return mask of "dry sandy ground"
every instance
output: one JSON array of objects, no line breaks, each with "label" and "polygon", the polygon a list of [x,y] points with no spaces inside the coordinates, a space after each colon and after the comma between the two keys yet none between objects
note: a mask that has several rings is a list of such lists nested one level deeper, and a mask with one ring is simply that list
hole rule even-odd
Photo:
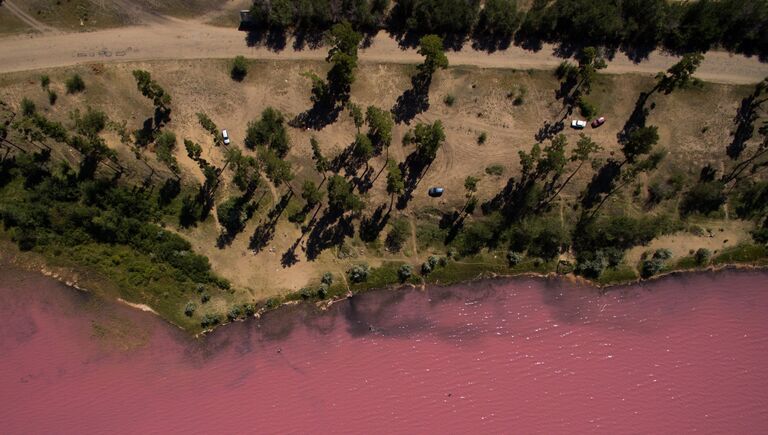
[{"label": "dry sandy ground", "polygon": [[[135,130],[152,111],[150,103],[138,93],[130,70],[144,68],[173,96],[172,122],[167,126],[180,138],[190,138],[204,146],[204,157],[218,166],[223,166],[223,149],[211,146],[211,138],[198,124],[194,113],[205,110],[220,127],[228,129],[235,146],[241,146],[248,121],[258,118],[264,107],[274,106],[291,118],[309,107],[310,82],[300,74],[311,69],[323,75],[328,65],[317,61],[253,61],[245,81],[237,84],[229,77],[227,60],[167,60],[161,61],[96,64],[38,71],[0,74],[0,98],[16,107],[23,97],[31,98],[47,116],[67,123],[69,111],[89,105],[104,110],[113,121],[127,121],[127,128]],[[558,82],[549,71],[518,71],[461,66],[437,73],[430,91],[430,108],[415,121],[443,120],[448,138],[406,210],[395,212],[393,218],[403,217],[428,223],[435,210],[446,211],[460,208],[465,200],[462,180],[468,175],[480,176],[478,195],[482,201],[493,196],[518,169],[518,151],[531,148],[535,133],[545,121],[555,120],[562,107],[553,94]],[[660,170],[640,183],[665,180],[672,171],[683,171],[691,180],[705,163],[722,160],[739,101],[751,91],[751,86],[708,84],[702,89],[692,89],[651,97],[656,106],[649,116],[649,123],[659,126],[660,145],[671,152]],[[216,270],[259,300],[281,290],[296,289],[318,281],[323,272],[331,270],[339,275],[359,259],[339,260],[332,249],[323,253],[318,261],[308,262],[299,249],[300,262],[287,270],[280,265],[280,257],[298,238],[301,232],[283,216],[269,247],[255,255],[248,247],[249,239],[269,208],[265,204],[228,249],[217,249],[215,242],[219,229],[214,218],[191,230],[181,230],[199,252],[208,256]],[[615,136],[630,113],[639,93],[654,86],[651,76],[625,75],[600,75],[589,98],[598,103],[609,122],[599,129],[587,129],[587,133],[605,147],[602,159],[620,151]],[[389,110],[408,85],[413,66],[368,62],[362,65],[352,91],[352,100],[364,107],[372,104]],[[345,112],[336,122],[317,132],[289,128],[293,148],[289,158],[298,177],[292,184],[298,188],[305,179],[321,181],[310,160],[309,136],[315,134],[327,155],[333,155],[354,141],[355,128]],[[681,247],[675,256],[685,256],[690,248],[730,246],[748,237],[747,228],[711,224],[717,236],[710,239],[681,234],[657,241],[652,247]],[[357,244],[353,250],[372,265],[386,259],[404,259],[415,262],[431,253],[429,249],[408,243],[408,253],[393,255]],[[586,167],[564,193],[563,218],[570,221],[568,205],[592,175],[592,170]],[[401,138],[411,125],[397,125],[389,155],[400,162],[414,149],[401,146]],[[185,179],[202,181],[201,172],[180,146],[176,154]],[[366,195],[371,209],[389,203],[383,176]],[[76,70],[83,76],[87,86],[84,94],[66,95],[62,82]],[[50,74],[53,88],[61,97],[55,106],[48,106],[46,93],[39,86],[39,74]],[[529,90],[524,104],[516,107],[506,93],[523,85]],[[424,191],[431,185],[444,185],[448,192],[438,201],[428,198]],[[107,142],[130,161],[130,151],[111,133],[106,135]],[[216,200],[217,205],[236,192],[229,184],[229,172]],[[504,165],[505,173],[500,177],[487,175],[484,168],[495,164]],[[622,203],[629,213],[658,213],[657,209],[647,210]],[[268,200],[274,200],[275,192],[286,190],[266,185],[263,192]],[[369,162],[376,172],[385,165],[383,155]],[[564,130],[571,147],[578,139],[578,131]],[[455,104],[450,108],[441,101],[446,94],[455,95]],[[488,133],[488,142],[479,146],[476,139],[481,132]],[[148,151],[143,154],[157,166],[153,153]],[[631,253],[630,258],[638,257],[645,247]],[[723,226],[727,233],[716,231]]]},{"label": "dry sandy ground", "polygon": [[[146,25],[127,27],[84,33],[56,34],[49,32],[33,36],[11,36],[0,39],[0,72],[7,72],[66,66],[93,61],[101,62],[135,60],[214,58],[230,58],[240,54],[255,59],[306,60],[322,60],[326,55],[326,48],[293,50],[289,41],[286,50],[275,52],[263,47],[248,47],[245,41],[245,34],[234,29],[211,26],[200,20],[183,20],[175,18],[154,16]],[[552,69],[563,60],[552,54],[554,46],[545,46],[541,51],[534,52],[512,47],[505,51],[490,54],[466,48],[459,52],[449,53],[451,65],[472,65],[487,68]],[[716,51],[708,53],[697,74],[701,79],[713,82],[745,84],[757,82],[768,75],[768,64],[760,63],[757,59]],[[416,63],[421,60],[415,50],[402,50],[394,39],[382,32],[374,39],[371,47],[362,51],[360,57],[363,62],[390,63]],[[665,69],[675,62],[676,57],[654,51],[645,62],[635,63],[620,53],[610,62],[606,72],[619,74],[631,72],[653,74]]]}]

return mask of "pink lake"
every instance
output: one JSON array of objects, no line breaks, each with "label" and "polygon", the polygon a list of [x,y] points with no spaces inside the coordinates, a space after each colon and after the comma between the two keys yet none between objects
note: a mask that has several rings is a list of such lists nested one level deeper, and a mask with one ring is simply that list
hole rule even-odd
[{"label": "pink lake", "polygon": [[38,276],[5,267],[0,273],[0,431],[5,434],[34,433],[480,433],[767,433],[768,421],[768,274],[760,272],[729,272],[680,276],[600,294],[596,290],[557,280],[518,279],[481,282],[447,288],[372,292],[337,304],[324,313],[307,306],[285,308],[263,318],[226,326],[205,339],[193,340],[152,315],[98,300]]}]

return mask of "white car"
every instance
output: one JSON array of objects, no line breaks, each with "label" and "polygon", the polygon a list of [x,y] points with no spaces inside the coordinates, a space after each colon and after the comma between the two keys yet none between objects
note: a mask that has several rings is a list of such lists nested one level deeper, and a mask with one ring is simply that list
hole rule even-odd
[{"label": "white car", "polygon": [[587,121],[574,119],[571,123],[571,127],[575,129],[584,129],[587,125]]},{"label": "white car", "polygon": [[229,145],[230,143],[230,139],[228,135],[228,133],[226,129],[224,129],[223,131],[222,129],[222,134],[223,142],[225,145]]}]

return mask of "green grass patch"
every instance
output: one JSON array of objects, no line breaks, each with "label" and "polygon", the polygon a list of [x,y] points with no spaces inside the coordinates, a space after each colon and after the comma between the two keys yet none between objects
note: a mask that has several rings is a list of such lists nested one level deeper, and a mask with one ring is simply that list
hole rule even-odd
[{"label": "green grass patch", "polygon": [[599,285],[609,285],[620,284],[630,282],[637,280],[639,276],[633,268],[626,264],[622,264],[615,268],[609,268],[604,271],[596,281]]},{"label": "green grass patch", "polygon": [[768,264],[768,248],[763,245],[757,245],[748,243],[744,243],[730,248],[723,249],[713,260],[713,264],[719,265],[726,264],[747,263]]},{"label": "green grass patch", "polygon": [[[399,268],[406,263],[402,261],[386,261],[379,267],[370,269],[367,279],[363,282],[350,284],[350,288],[354,294],[370,289],[384,288],[390,286],[402,284],[398,272]],[[420,282],[414,270],[412,277],[405,283],[419,284]]]}]

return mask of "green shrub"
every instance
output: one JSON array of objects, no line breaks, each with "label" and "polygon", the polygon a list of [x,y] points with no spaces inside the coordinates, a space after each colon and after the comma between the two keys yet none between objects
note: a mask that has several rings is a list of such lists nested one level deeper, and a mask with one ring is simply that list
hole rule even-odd
[{"label": "green shrub", "polygon": [[486,132],[481,132],[477,139],[477,143],[480,145],[482,145],[486,143],[488,137]]},{"label": "green shrub", "polygon": [[403,245],[410,235],[410,226],[406,219],[398,219],[393,224],[386,238],[386,244],[388,249],[392,252],[399,252],[402,248]]},{"label": "green shrub", "polygon": [[726,200],[723,183],[719,181],[712,181],[708,182],[698,183],[687,192],[685,194],[680,205],[680,211],[681,215],[686,216],[695,213],[699,213],[703,215],[707,215],[720,209]]},{"label": "green shrub", "polygon": [[48,93],[48,100],[50,105],[52,106],[56,104],[58,97],[57,93],[54,91],[49,89],[47,93]]},{"label": "green shrub", "polygon": [[231,79],[238,81],[242,81],[248,73],[248,63],[244,56],[240,55],[233,60],[231,71]]},{"label": "green shrub", "polygon": [[243,312],[240,306],[233,306],[228,312],[227,316],[230,321],[232,321],[240,318],[243,314]]},{"label": "green shrub", "polygon": [[322,277],[321,282],[327,286],[328,286],[332,285],[333,281],[333,275],[329,272],[325,272]]},{"label": "green shrub", "polygon": [[44,74],[42,75],[41,76],[40,81],[41,87],[45,90],[47,90],[49,88],[50,82],[50,78],[48,75]]},{"label": "green shrub", "polygon": [[696,251],[695,256],[696,263],[699,265],[704,265],[708,264],[711,258],[712,254],[710,250],[705,248],[701,248]]},{"label": "green shrub", "polygon": [[205,328],[209,328],[218,325],[221,321],[218,315],[212,314],[205,314],[201,320],[200,325],[201,327]]},{"label": "green shrub", "polygon": [[398,270],[398,276],[401,282],[404,282],[411,278],[412,274],[412,266],[408,264],[402,264]]},{"label": "green shrub", "polygon": [[356,265],[349,269],[348,274],[349,278],[352,283],[360,283],[366,281],[370,272],[369,266],[365,265]]},{"label": "green shrub", "polygon": [[25,97],[21,101],[20,105],[21,111],[23,116],[29,117],[35,114],[36,110],[36,105],[29,99]]},{"label": "green shrub", "polygon": [[431,266],[429,262],[424,262],[421,267],[421,271],[422,275],[426,275],[430,274],[433,270],[433,267]]},{"label": "green shrub", "polygon": [[504,173],[505,167],[502,165],[498,164],[494,164],[485,168],[485,170],[486,174],[496,176],[500,176]]},{"label": "green shrub", "polygon": [[73,94],[85,91],[86,86],[85,83],[80,75],[76,73],[66,80],[65,85],[68,94]]},{"label": "green shrub", "polygon": [[585,98],[581,97],[578,102],[581,115],[589,120],[593,119],[598,113],[598,109],[596,105],[586,100]]},{"label": "green shrub", "polygon": [[455,97],[451,94],[448,94],[444,97],[443,101],[445,105],[451,107],[454,105],[455,101]]},{"label": "green shrub", "polygon": [[506,257],[508,262],[511,268],[512,267],[517,266],[522,260],[522,255],[519,253],[512,251],[508,251]]}]

